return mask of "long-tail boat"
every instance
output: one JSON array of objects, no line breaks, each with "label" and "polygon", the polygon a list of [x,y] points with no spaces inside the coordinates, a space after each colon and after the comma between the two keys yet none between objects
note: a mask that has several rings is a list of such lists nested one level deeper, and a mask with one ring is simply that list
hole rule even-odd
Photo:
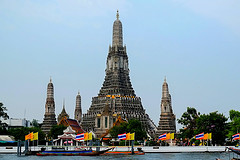
[{"label": "long-tail boat", "polygon": [[113,148],[111,152],[110,150],[102,154],[103,155],[134,155],[132,154],[137,155],[144,155],[145,154],[142,149],[143,148],[138,148],[137,147],[138,151],[132,151],[134,152],[130,151],[114,151]]},{"label": "long-tail boat", "polygon": [[108,151],[112,149],[113,148],[111,148],[101,151],[85,150],[57,150],[43,151],[36,154],[38,156],[97,156],[103,154]]}]

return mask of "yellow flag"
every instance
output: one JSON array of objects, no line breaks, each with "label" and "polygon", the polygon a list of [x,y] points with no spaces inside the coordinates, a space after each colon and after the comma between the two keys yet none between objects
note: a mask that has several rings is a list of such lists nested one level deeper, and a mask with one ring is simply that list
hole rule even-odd
[{"label": "yellow flag", "polygon": [[171,133],[170,135],[170,139],[174,139],[174,133]]},{"label": "yellow flag", "polygon": [[128,140],[135,140],[135,133],[131,133],[133,134],[130,134],[130,139]]},{"label": "yellow flag", "polygon": [[38,140],[38,132],[37,132],[33,134],[33,140]]},{"label": "yellow flag", "polygon": [[170,139],[170,133],[167,133],[166,136],[166,140]]},{"label": "yellow flag", "polygon": [[84,133],[84,141],[87,141],[88,139],[88,132]]},{"label": "yellow flag", "polygon": [[212,139],[212,133],[208,133],[208,139]]},{"label": "yellow flag", "polygon": [[208,133],[204,134],[204,140],[207,140],[208,138]]},{"label": "yellow flag", "polygon": [[128,133],[126,135],[126,140],[130,140],[131,137],[129,136],[132,134]]},{"label": "yellow flag", "polygon": [[92,140],[92,133],[91,131],[88,135],[88,140]]}]

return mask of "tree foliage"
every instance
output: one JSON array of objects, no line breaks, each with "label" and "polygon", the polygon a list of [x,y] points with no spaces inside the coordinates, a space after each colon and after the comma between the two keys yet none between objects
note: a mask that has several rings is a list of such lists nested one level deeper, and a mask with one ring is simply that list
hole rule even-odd
[{"label": "tree foliage", "polygon": [[182,124],[183,125],[183,129],[180,129],[181,134],[180,137],[183,138],[191,138],[195,135],[194,131],[196,130],[197,126],[196,122],[197,118],[201,115],[200,114],[196,109],[191,107],[187,107],[187,111],[183,113],[180,119],[178,119],[178,123]]},{"label": "tree foliage", "polygon": [[127,132],[134,133],[135,133],[135,139],[138,140],[143,140],[144,138],[148,138],[147,137],[146,131],[142,128],[142,125],[140,121],[135,119],[130,119],[128,123],[127,130]]},{"label": "tree foliage", "polygon": [[229,129],[228,138],[231,138],[231,136],[237,133],[239,133],[240,129],[240,113],[239,111],[231,110],[230,109],[229,114],[231,122],[229,124]]},{"label": "tree foliage", "polygon": [[217,112],[212,112],[208,114],[204,114],[199,116],[196,120],[197,124],[197,129],[195,133],[196,134],[203,132],[206,133],[212,133],[212,143],[214,144],[223,145],[225,141],[226,136],[228,132],[227,127],[227,122],[228,118],[227,118],[222,114],[221,114],[216,111]]},{"label": "tree foliage", "polygon": [[68,128],[63,125],[56,125],[52,126],[52,127],[50,131],[49,136],[53,138],[53,139],[57,139],[58,137],[58,135],[62,135],[63,134],[63,130],[67,129],[65,128]]},{"label": "tree foliage", "polygon": [[117,125],[111,128],[109,134],[110,132],[111,137],[116,138],[117,138],[119,133],[120,134],[127,132],[127,127],[128,123],[124,122],[121,123],[121,124],[117,126]]},{"label": "tree foliage", "polygon": [[31,123],[33,127],[39,127],[39,125],[38,120],[34,119],[33,119]]},{"label": "tree foliage", "polygon": [[240,112],[239,111],[231,110],[229,112],[230,120],[232,121],[236,119],[239,119],[240,117]]},{"label": "tree foliage", "polygon": [[34,133],[38,132],[38,135],[39,141],[44,141],[45,137],[45,134],[44,133],[40,128],[36,127],[23,127],[19,128],[13,128],[8,130],[8,134],[14,136],[15,138],[15,140],[20,140],[24,141],[25,139],[25,135],[30,134],[28,133],[34,132]]},{"label": "tree foliage", "polygon": [[116,138],[118,137],[118,134],[127,133],[135,133],[135,140],[142,140],[147,137],[146,131],[143,129],[140,121],[135,119],[131,119],[127,122],[129,123],[124,122],[119,125],[120,126],[114,126],[111,130],[110,128],[110,133],[111,137]]},{"label": "tree foliage", "polygon": [[[6,107],[3,106],[3,103],[0,102],[0,117],[1,118],[6,119],[10,118],[9,117],[7,113],[5,112],[7,111]],[[2,123],[0,118],[0,120],[0,128],[2,125]]]}]

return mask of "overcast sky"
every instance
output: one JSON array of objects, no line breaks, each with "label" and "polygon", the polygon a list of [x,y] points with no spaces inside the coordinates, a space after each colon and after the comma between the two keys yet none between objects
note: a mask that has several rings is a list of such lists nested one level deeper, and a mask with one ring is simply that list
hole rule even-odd
[{"label": "overcast sky", "polygon": [[145,1],[141,0],[61,0],[52,0],[48,1],[36,0],[0,0],[0,101],[7,107],[9,116],[13,118],[26,118],[30,120],[35,119],[43,121],[47,90],[47,85],[51,76],[53,81],[55,93],[56,115],[61,112],[64,98],[66,105],[66,110],[72,119],[74,114],[76,96],[79,89],[82,99],[82,108],[84,114],[90,106],[92,97],[97,96],[104,80],[108,47],[112,41],[112,27],[118,8],[123,26],[124,45],[126,43],[129,60],[130,76],[132,84],[137,96],[141,97],[143,105],[146,110],[157,126],[160,115],[160,105],[164,76],[166,76],[172,98],[172,105],[176,118],[180,117],[187,107],[194,107],[202,113],[217,111],[227,116],[230,109],[239,110],[240,102],[240,53],[240,0],[160,0]]}]

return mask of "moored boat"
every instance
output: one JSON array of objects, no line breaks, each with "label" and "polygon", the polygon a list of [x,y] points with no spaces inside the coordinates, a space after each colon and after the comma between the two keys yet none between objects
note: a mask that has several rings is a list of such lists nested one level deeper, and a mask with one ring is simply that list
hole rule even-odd
[{"label": "moored boat", "polygon": [[108,151],[112,149],[113,148],[111,148],[101,151],[85,150],[59,150],[43,151],[36,154],[38,156],[97,156],[103,154]]},{"label": "moored boat", "polygon": [[232,147],[226,147],[227,149],[239,155],[240,155],[240,149],[239,149]]},{"label": "moored boat", "polygon": [[134,153],[133,153],[130,151],[107,151],[109,152],[105,152],[105,153],[101,155],[133,155],[131,154],[140,155],[144,155],[145,153],[144,152],[134,151]]},{"label": "moored boat", "polygon": [[138,148],[137,147],[138,151],[133,151],[135,152],[129,151],[113,151],[115,150],[105,152],[103,155],[134,155],[132,154],[137,155],[144,155],[145,154],[142,150],[142,148]]}]

